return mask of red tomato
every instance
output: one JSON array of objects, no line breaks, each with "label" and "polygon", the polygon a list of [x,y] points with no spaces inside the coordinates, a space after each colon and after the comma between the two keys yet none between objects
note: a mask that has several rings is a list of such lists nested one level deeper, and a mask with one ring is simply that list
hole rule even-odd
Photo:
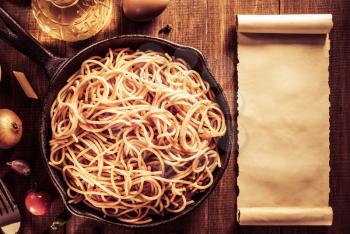
[{"label": "red tomato", "polygon": [[31,191],[30,193],[29,191],[25,199],[25,205],[29,212],[34,215],[39,216],[44,215],[47,213],[48,213],[51,203],[51,199],[50,195],[46,192],[40,191],[42,192],[35,192]]}]

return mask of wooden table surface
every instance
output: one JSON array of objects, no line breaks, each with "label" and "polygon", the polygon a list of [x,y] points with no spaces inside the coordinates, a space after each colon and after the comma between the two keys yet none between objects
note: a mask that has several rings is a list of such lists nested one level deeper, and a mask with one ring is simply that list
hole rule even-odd
[{"label": "wooden table surface", "polygon": [[[234,88],[237,81],[235,67],[237,62],[235,44],[235,14],[242,14],[332,13],[334,17],[334,28],[331,34],[330,70],[331,104],[331,160],[331,172],[330,181],[331,185],[330,202],[334,210],[334,224],[330,227],[240,227],[236,222],[236,175],[233,170],[237,159],[233,155],[224,176],[212,195],[195,211],[182,219],[161,227],[143,230],[132,230],[103,225],[87,219],[72,217],[64,228],[60,229],[57,233],[158,233],[211,233],[215,234],[226,233],[259,234],[320,234],[324,233],[341,234],[350,233],[350,109],[350,0],[172,0],[168,8],[160,17],[149,23],[138,24],[129,21],[121,13],[119,0],[115,1],[114,17],[107,29],[87,41],[76,43],[67,43],[52,39],[39,29],[31,13],[30,0],[2,0],[0,4],[18,20],[21,25],[50,50],[60,56],[70,56],[91,43],[115,35],[132,34],[137,33],[162,37],[183,44],[195,47],[204,53],[213,72],[224,89],[233,111],[234,103]],[[27,99],[9,71],[16,70],[25,72],[39,96],[43,98],[48,86],[43,69],[0,40],[0,62],[3,68],[3,77],[0,83],[0,108],[9,108],[17,112],[24,122],[24,133],[22,141],[12,150],[0,150],[0,165],[7,161],[15,159],[27,159],[33,168],[33,175],[29,178],[24,178],[10,172],[3,177],[21,207],[22,223],[21,233],[41,233],[49,227],[53,220],[63,209],[63,205],[55,189],[50,182],[39,156],[38,129],[38,118],[40,114],[41,102]],[[48,215],[41,217],[31,216],[24,208],[24,198],[27,191],[35,181],[40,188],[49,191],[55,199]],[[167,24],[173,24],[173,30],[169,35],[158,34],[159,29]]]}]

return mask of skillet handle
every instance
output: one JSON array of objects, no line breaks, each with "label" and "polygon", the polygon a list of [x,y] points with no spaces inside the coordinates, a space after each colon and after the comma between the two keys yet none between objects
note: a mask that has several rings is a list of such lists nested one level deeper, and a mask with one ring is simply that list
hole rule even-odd
[{"label": "skillet handle", "polygon": [[59,65],[63,63],[66,59],[58,57],[53,54],[45,48],[35,39],[20,26],[12,16],[8,13],[0,6],[0,38],[5,40],[13,47],[22,53],[36,62],[44,68],[49,78],[56,71]]}]

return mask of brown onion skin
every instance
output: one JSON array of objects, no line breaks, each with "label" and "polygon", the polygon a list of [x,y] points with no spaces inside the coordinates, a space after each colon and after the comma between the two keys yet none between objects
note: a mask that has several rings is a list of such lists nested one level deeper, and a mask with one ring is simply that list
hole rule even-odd
[{"label": "brown onion skin", "polygon": [[159,15],[165,10],[168,5],[170,1],[171,0],[123,0],[122,3],[122,8],[124,13],[126,17],[133,21],[140,22],[150,21],[151,20]]},{"label": "brown onion skin", "polygon": [[28,211],[32,214],[36,216],[41,216],[47,214],[50,208],[51,202],[51,197],[48,193],[43,191],[37,192],[33,191],[29,191],[25,199],[25,205]]},{"label": "brown onion skin", "polygon": [[0,149],[7,149],[11,148],[17,144],[18,144],[21,139],[23,131],[22,123],[21,119],[17,116],[17,114],[12,111],[8,109],[0,109]]}]

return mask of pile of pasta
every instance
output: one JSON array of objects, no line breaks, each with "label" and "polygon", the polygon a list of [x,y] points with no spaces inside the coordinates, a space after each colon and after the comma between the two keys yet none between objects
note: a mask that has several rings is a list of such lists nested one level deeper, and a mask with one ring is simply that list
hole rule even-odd
[{"label": "pile of pasta", "polygon": [[221,165],[216,145],[219,138],[225,134],[226,128],[224,114],[217,103],[208,83],[183,60],[165,54],[152,51],[135,51],[125,48],[108,51],[105,57],[92,57],[82,63],[81,69],[69,78],[66,85],[59,93],[51,109],[51,127],[52,131],[50,164],[62,173],[71,203],[82,202],[91,207],[101,211],[106,215],[128,223],[139,224],[151,222],[153,217],[167,212],[178,213],[194,202],[191,198],[195,193],[203,191],[213,184],[213,171]]}]

